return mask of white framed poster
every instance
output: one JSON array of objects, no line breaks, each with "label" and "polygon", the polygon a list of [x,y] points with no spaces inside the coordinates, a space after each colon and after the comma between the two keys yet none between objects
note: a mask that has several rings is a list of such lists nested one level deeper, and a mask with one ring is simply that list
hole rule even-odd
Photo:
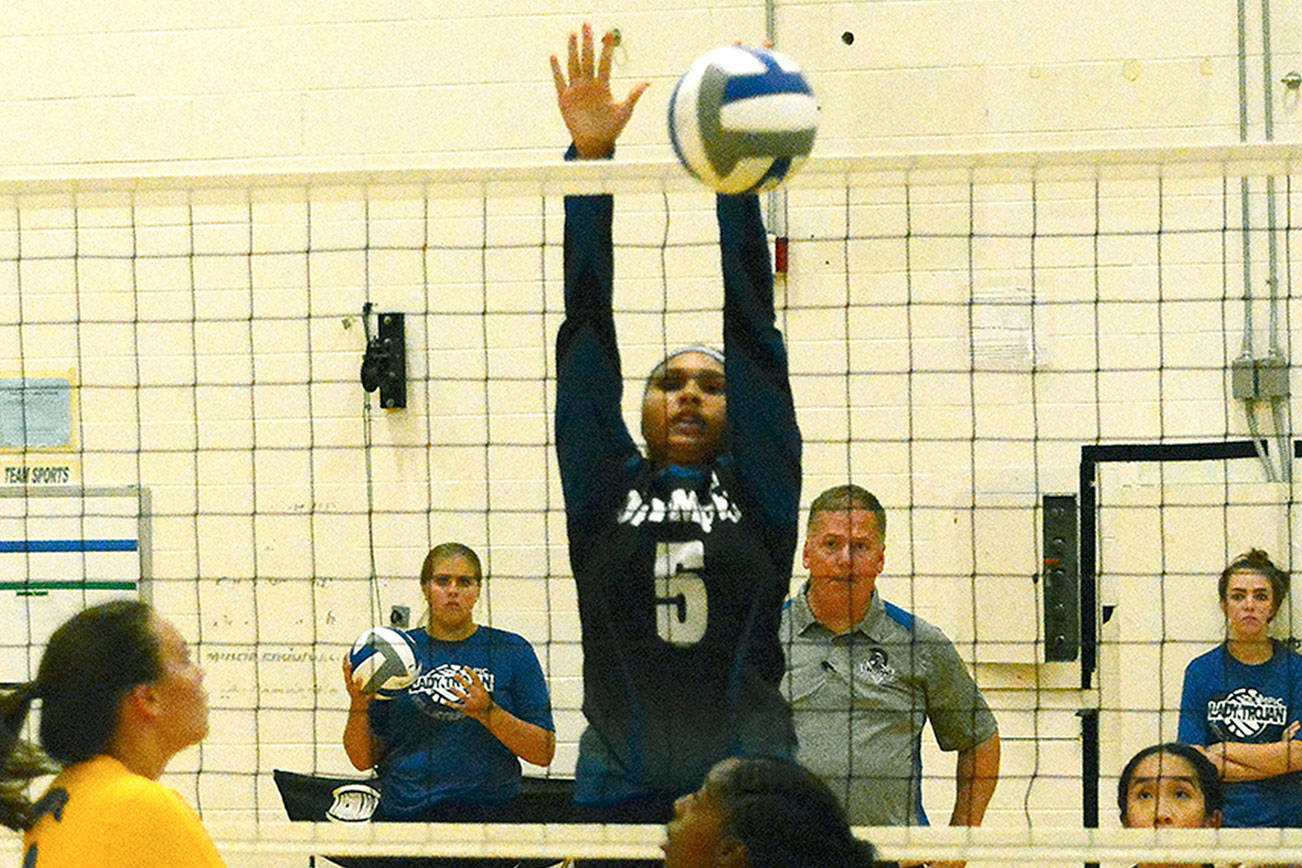
[{"label": "white framed poster", "polygon": [[45,642],[58,625],[80,609],[120,596],[148,596],[150,555],[148,490],[138,487],[36,487],[0,487],[0,683],[20,683],[33,677]]}]

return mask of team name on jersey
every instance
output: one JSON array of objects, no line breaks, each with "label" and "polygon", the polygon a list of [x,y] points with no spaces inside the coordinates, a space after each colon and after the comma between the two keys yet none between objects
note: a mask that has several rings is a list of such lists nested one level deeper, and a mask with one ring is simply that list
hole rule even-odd
[{"label": "team name on jersey", "polygon": [[[409,692],[427,695],[442,703],[454,703],[462,701],[457,691],[465,692],[465,687],[457,677],[473,668],[459,664],[445,663],[421,674],[409,688]],[[494,677],[491,671],[477,667],[472,670],[477,674],[488,692],[492,693],[494,689]]]},{"label": "team name on jersey", "polygon": [[1220,724],[1240,738],[1254,736],[1271,725],[1284,726],[1287,721],[1287,709],[1283,699],[1263,695],[1254,688],[1247,687],[1234,690],[1221,700],[1209,700],[1207,707],[1207,720],[1210,725]]},{"label": "team name on jersey", "polygon": [[716,521],[740,522],[741,509],[732,502],[720,484],[717,474],[712,473],[709,492],[704,503],[694,489],[675,489],[667,500],[656,497],[645,498],[636,490],[630,490],[623,508],[617,518],[618,523],[636,527],[646,522],[657,523],[694,523],[708,534]]}]

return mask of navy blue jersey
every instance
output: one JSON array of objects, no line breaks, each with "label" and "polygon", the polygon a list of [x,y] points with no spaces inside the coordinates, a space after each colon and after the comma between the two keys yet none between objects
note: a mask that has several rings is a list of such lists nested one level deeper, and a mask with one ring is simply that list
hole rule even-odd
[{"label": "navy blue jersey", "polygon": [[433,639],[424,628],[405,631],[415,645],[422,673],[406,692],[391,700],[372,700],[369,706],[370,728],[382,743],[377,769],[381,800],[376,819],[395,820],[418,819],[439,803],[451,801],[499,804],[515,799],[520,793],[521,768],[518,758],[480,723],[443,702],[456,702],[456,675],[468,668],[476,671],[496,704],[518,718],[549,730],[554,730],[545,680],[531,644],[517,634],[480,625],[471,636],[458,642]]},{"label": "navy blue jersey", "polygon": [[[1273,639],[1272,659],[1262,664],[1246,664],[1234,659],[1223,644],[1192,660],[1186,668],[1181,703],[1179,735],[1180,742],[1203,746],[1221,742],[1270,743],[1279,741],[1286,727],[1302,718],[1302,657]],[[1302,773],[1296,772],[1257,781],[1225,783],[1224,825],[1234,827],[1296,827],[1302,825]]]},{"label": "navy blue jersey", "polygon": [[777,626],[790,577],[797,535],[800,475],[800,441],[789,384],[785,348],[775,324],[767,241],[755,196],[717,197],[724,284],[724,353],[730,444],[728,452],[706,467],[653,466],[634,444],[621,415],[622,379],[612,308],[611,196],[566,198],[565,261],[565,319],[557,338],[556,440],[566,508],[571,564],[578,588],[584,657],[584,711],[590,726],[580,742],[575,799],[586,804],[614,803],[634,796],[683,793],[695,789],[710,766],[723,757],[746,753],[789,754],[793,744],[789,713],[776,687],[785,669]]}]

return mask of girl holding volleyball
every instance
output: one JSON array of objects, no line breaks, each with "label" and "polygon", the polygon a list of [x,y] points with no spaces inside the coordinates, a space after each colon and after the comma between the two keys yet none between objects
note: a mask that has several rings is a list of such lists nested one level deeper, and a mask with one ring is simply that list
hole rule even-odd
[{"label": "girl holding volleyball", "polygon": [[[556,443],[565,499],[571,567],[577,584],[584,656],[584,710],[588,725],[580,740],[575,796],[582,818],[658,822],[668,819],[674,799],[695,789],[712,766],[725,757],[752,754],[789,756],[794,741],[788,709],[777,688],[784,669],[777,627],[796,546],[801,452],[782,337],[774,325],[773,286],[765,231],[755,195],[717,196],[723,281],[723,352],[698,344],[672,352],[653,369],[645,385],[640,413],[645,455],[634,442],[621,416],[622,376],[613,315],[612,196],[567,196],[565,236],[565,318],[557,337]],[[609,83],[613,38],[607,33],[597,56],[591,28],[570,36],[567,65],[550,58],[560,111],[573,140],[567,159],[607,159],[647,84],[637,84],[623,103],[612,100]]]},{"label": "girl holding volleyball", "polygon": [[477,624],[473,616],[484,578],[479,556],[464,543],[446,542],[431,548],[422,565],[420,585],[428,607],[426,626],[407,631],[422,673],[407,689],[392,699],[376,699],[354,681],[348,655],[343,660],[344,682],[351,701],[343,738],[344,748],[357,770],[377,769],[381,801],[373,819],[391,821],[479,821],[508,819],[521,789],[521,759],[544,767],[553,760],[555,741],[550,702],[542,670],[528,641],[513,632]]},{"label": "girl holding volleyball", "polygon": [[[203,673],[177,629],[138,600],[119,600],[89,608],[72,617],[53,633],[42,657],[37,678],[0,699],[0,750],[6,779],[0,791],[0,822],[26,832],[24,868],[67,868],[92,865],[102,868],[143,868],[169,866],[208,868],[224,864],[195,812],[173,791],[157,781],[175,753],[200,741],[207,733],[207,697],[202,685]],[[18,738],[33,699],[41,699],[39,734],[42,749],[64,767],[34,806],[22,795],[27,780],[43,772],[32,760],[36,751]]]}]

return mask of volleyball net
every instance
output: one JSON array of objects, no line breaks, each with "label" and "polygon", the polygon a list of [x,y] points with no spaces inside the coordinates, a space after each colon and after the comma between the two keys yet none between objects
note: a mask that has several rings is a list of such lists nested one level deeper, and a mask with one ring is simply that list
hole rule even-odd
[{"label": "volleyball net", "polygon": [[[616,163],[430,172],[416,170],[7,181],[0,194],[0,618],[0,681],[30,679],[49,630],[71,611],[106,594],[141,591],[197,645],[212,705],[209,739],[175,759],[167,777],[234,846],[309,852],[321,835],[376,835],[289,826],[271,771],[351,774],[340,740],[348,707],[339,661],[355,636],[373,625],[421,618],[418,566],[431,545],[455,538],[480,552],[487,576],[476,619],[529,638],[546,672],[557,726],[557,759],[536,777],[569,778],[583,725],[579,623],[552,439],[553,344],[562,313],[562,195],[615,192],[615,302],[632,432],[643,379],[670,347],[719,342],[721,298],[713,199],[672,166]],[[1294,547],[1291,410],[1288,390],[1299,152],[1282,145],[813,160],[764,207],[778,255],[777,299],[804,445],[804,501],[849,480],[876,493],[891,517],[881,595],[944,629],[974,674],[1000,725],[1004,763],[984,829],[961,835],[974,861],[1039,850],[1063,843],[1065,857],[1125,858],[1131,843],[1169,844],[1116,829],[1115,775],[1138,747],[1175,738],[1183,666],[1225,637],[1214,578],[1233,554],[1258,546],[1288,569]],[[370,340],[401,333],[403,381],[365,392],[359,372]],[[944,822],[953,796],[953,757],[926,743],[922,795],[934,822]],[[881,830],[881,844],[908,853],[952,852],[944,829]],[[592,841],[653,852],[658,832],[597,827]],[[523,826],[514,833],[551,854],[578,838]],[[418,846],[466,839],[420,827],[404,832]],[[1274,631],[1291,638],[1297,609],[1287,600]],[[1203,838],[1230,849],[1245,844],[1233,832]]]}]

